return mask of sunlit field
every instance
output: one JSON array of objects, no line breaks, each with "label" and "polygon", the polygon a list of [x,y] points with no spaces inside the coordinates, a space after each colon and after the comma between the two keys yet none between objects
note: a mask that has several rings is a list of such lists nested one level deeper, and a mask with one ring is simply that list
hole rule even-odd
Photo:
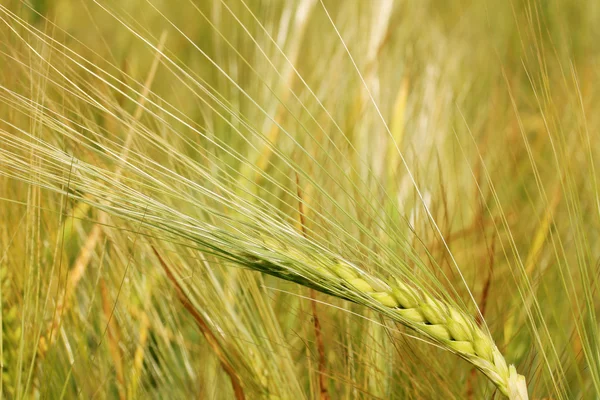
[{"label": "sunlit field", "polygon": [[600,267],[600,85],[600,2],[571,0],[53,0],[4,0],[0,6],[0,391],[6,399],[250,399],[289,400],[382,399],[600,399],[600,340],[598,282]]}]

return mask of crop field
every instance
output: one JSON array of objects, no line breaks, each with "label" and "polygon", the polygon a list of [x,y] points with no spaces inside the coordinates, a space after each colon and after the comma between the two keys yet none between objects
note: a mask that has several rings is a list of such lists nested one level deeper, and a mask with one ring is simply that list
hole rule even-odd
[{"label": "crop field", "polygon": [[600,275],[600,1],[582,0],[2,0],[0,8],[0,399],[263,399],[274,400],[402,399],[465,399],[556,400],[600,398]]}]

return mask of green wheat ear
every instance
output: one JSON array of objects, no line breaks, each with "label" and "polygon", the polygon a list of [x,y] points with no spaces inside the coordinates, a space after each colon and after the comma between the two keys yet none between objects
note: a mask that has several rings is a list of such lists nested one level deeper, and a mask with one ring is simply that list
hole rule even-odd
[{"label": "green wheat ear", "polygon": [[2,332],[2,389],[1,393],[3,396],[14,397],[16,390],[16,369],[15,367],[18,363],[18,351],[21,338],[21,327],[18,316],[18,310],[17,305],[12,304],[12,292],[10,275],[5,265],[0,265],[0,282],[2,314],[1,318]]},{"label": "green wheat ear", "polygon": [[514,366],[508,365],[491,337],[478,326],[472,317],[451,304],[435,299],[422,290],[417,290],[397,279],[387,283],[340,259],[333,259],[316,256],[308,257],[298,250],[270,238],[263,238],[265,248],[271,253],[248,255],[259,258],[247,263],[251,267],[281,278],[294,281],[347,300],[364,305],[380,312],[408,327],[417,331],[471,363],[488,377],[504,395],[513,400],[527,400],[528,396],[525,378],[517,373]]}]

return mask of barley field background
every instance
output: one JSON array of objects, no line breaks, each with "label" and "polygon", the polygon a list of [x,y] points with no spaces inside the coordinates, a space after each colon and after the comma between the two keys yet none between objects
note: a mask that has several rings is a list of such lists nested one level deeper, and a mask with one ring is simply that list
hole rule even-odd
[{"label": "barley field background", "polygon": [[600,1],[581,0],[2,0],[0,8],[0,394],[6,399],[504,399],[600,399],[600,340],[598,284],[600,269],[600,84]]}]

